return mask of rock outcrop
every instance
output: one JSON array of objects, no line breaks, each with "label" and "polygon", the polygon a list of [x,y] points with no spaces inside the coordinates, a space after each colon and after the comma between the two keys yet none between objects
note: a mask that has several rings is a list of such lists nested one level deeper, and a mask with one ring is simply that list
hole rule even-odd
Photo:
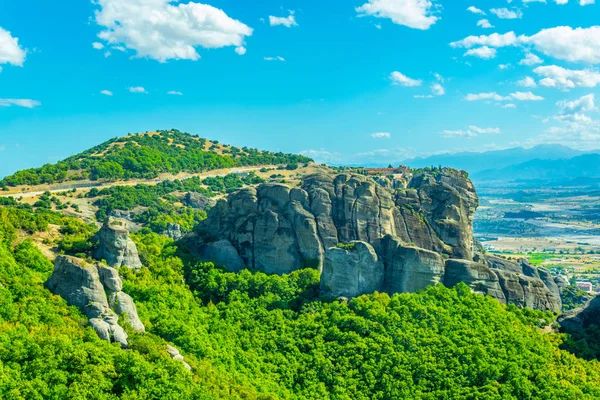
[{"label": "rock outcrop", "polygon": [[127,334],[118,322],[119,317],[131,325],[133,329],[139,332],[144,332],[144,327],[138,316],[136,308],[130,296],[122,292],[122,282],[117,271],[110,267],[97,263],[93,265],[75,257],[65,256],[60,256],[55,259],[54,271],[51,277],[45,282],[45,287],[55,294],[60,295],[70,305],[77,306],[89,319],[89,323],[102,339],[120,343],[123,347],[127,347]]},{"label": "rock outcrop", "polygon": [[600,296],[596,296],[590,300],[587,304],[582,307],[566,312],[557,319],[563,330],[569,332],[573,332],[580,331],[592,325],[600,326]]},{"label": "rock outcrop", "polygon": [[187,370],[190,371],[192,370],[191,366],[186,362],[185,361],[184,357],[180,354],[179,350],[173,346],[169,345],[167,345],[167,351],[170,356],[176,361],[180,361]]},{"label": "rock outcrop", "polygon": [[130,237],[127,228],[127,223],[123,220],[109,217],[97,234],[98,246],[94,253],[94,258],[98,260],[105,260],[108,265],[117,268],[125,265],[126,266],[133,269],[138,269],[143,266],[139,258],[137,247]]},{"label": "rock outcrop", "polygon": [[[323,294],[349,297],[375,290],[397,293],[413,292],[438,283],[451,286],[464,281],[475,291],[491,295],[501,301],[534,308],[558,310],[560,302],[556,285],[551,277],[524,262],[514,262],[484,255],[473,238],[472,223],[478,200],[474,187],[464,172],[449,169],[417,171],[401,188],[395,189],[383,178],[372,179],[358,174],[316,174],[305,177],[297,188],[279,184],[266,184],[242,189],[219,201],[208,213],[208,218],[198,226],[197,233],[188,237],[190,247],[202,257],[234,271],[246,268],[281,274],[308,267],[322,271]],[[340,244],[354,244],[354,249],[336,247]]]},{"label": "rock outcrop", "polygon": [[215,201],[208,197],[203,194],[196,192],[188,192],[183,199],[184,204],[190,207],[201,210],[208,210],[215,205]]},{"label": "rock outcrop", "polygon": [[167,225],[167,229],[165,233],[168,237],[172,239],[177,240],[181,239],[183,236],[180,225],[175,223],[170,223]]},{"label": "rock outcrop", "polygon": [[329,249],[325,254],[325,258],[321,282],[321,290],[325,295],[333,297],[354,297],[381,290],[383,286],[385,275],[385,271],[383,263],[379,260],[378,256],[372,246],[366,242],[354,241],[349,244],[346,249],[334,247]]}]

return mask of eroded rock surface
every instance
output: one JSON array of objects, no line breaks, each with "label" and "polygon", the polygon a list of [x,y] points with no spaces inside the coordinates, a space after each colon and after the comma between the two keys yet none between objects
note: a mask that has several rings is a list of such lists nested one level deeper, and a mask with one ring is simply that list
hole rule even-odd
[{"label": "eroded rock surface", "polygon": [[144,333],[144,327],[139,319],[135,305],[130,297],[122,291],[122,282],[117,270],[100,264],[90,264],[78,258],[67,256],[60,256],[55,259],[54,271],[51,277],[45,282],[45,287],[55,294],[60,295],[70,305],[77,306],[89,319],[89,323],[102,339],[120,343],[123,347],[127,347],[127,334],[118,322],[119,316],[129,323],[134,330]]},{"label": "eroded rock surface", "polygon": [[[192,249],[202,257],[235,271],[245,268],[252,268],[271,273],[282,274],[309,267],[322,271],[323,292],[328,295],[349,297],[375,290],[399,293],[413,292],[438,283],[451,286],[464,281],[475,291],[490,295],[501,301],[534,308],[555,310],[560,309],[557,286],[546,270],[541,272],[524,261],[515,262],[485,255],[473,237],[472,223],[478,200],[474,187],[464,172],[449,169],[417,170],[413,176],[407,175],[407,184],[395,190],[384,178],[373,179],[359,174],[344,173],[336,175],[324,173],[306,176],[296,188],[274,183],[241,189],[218,202],[208,213],[208,218],[199,225],[197,233],[187,238]],[[336,248],[339,243],[355,243],[354,251]]]},{"label": "eroded rock surface", "polygon": [[142,266],[135,243],[130,239],[126,221],[117,218],[109,217],[96,236],[99,244],[94,253],[94,258],[98,260],[105,260],[108,265],[118,268],[124,265],[130,268],[137,269],[141,268]]}]

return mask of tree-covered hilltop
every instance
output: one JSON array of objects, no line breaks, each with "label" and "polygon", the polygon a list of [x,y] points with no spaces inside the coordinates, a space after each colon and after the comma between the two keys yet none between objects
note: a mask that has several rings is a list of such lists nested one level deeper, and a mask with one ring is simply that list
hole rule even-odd
[{"label": "tree-covered hilltop", "polygon": [[134,178],[142,178],[149,179],[157,177],[160,173],[171,173],[176,174],[181,172],[196,173],[210,170],[235,167],[277,164],[294,164],[311,162],[309,158],[299,155],[261,151],[245,147],[241,148],[210,142],[197,136],[175,130],[130,135],[119,138],[115,138],[55,164],[47,164],[42,167],[20,171],[0,181],[0,187],[59,183],[66,181],[89,179],[94,180],[114,180]]},{"label": "tree-covered hilltop", "polygon": [[[544,332],[539,328],[553,321],[552,314],[503,305],[491,298],[472,293],[464,284],[451,289],[437,286],[415,294],[392,295],[382,294],[363,295],[348,302],[323,300],[319,296],[319,273],[309,268],[281,276],[246,270],[236,274],[197,260],[170,239],[151,232],[132,235],[145,268],[138,271],[121,268],[125,291],[132,296],[147,333],[139,335],[127,327],[130,347],[126,350],[98,338],[82,313],[45,289],[43,283],[52,273],[52,265],[28,236],[39,242],[53,225],[62,233],[54,244],[49,234],[43,245],[67,251],[73,237],[89,234],[91,228],[73,218],[43,209],[33,209],[7,201],[0,211],[0,399],[333,399],[337,400],[372,399],[595,399],[600,397],[600,364],[596,361],[586,361],[560,349],[566,335]],[[168,342],[180,349],[191,369],[189,373],[180,362],[171,359],[165,349]]]}]

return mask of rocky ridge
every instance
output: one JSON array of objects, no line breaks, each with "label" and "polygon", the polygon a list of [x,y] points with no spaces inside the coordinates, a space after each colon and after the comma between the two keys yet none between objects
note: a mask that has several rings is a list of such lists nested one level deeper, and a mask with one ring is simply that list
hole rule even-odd
[{"label": "rocky ridge", "polygon": [[[395,189],[360,174],[317,174],[305,177],[297,188],[275,183],[240,189],[219,202],[208,212],[208,218],[199,225],[195,234],[187,238],[191,247],[203,258],[224,266],[233,271],[250,268],[272,273],[282,274],[309,267],[322,271],[321,283],[323,294],[332,296],[352,297],[378,290],[393,293],[410,293],[438,283],[451,286],[463,281],[475,291],[492,296],[503,302],[536,309],[559,311],[561,306],[557,286],[548,271],[534,268],[525,261],[515,262],[483,254],[473,241],[472,224],[478,200],[474,187],[464,172],[450,169],[436,169],[417,172],[406,181],[406,186]],[[341,244],[351,244],[343,248],[337,248]]]}]

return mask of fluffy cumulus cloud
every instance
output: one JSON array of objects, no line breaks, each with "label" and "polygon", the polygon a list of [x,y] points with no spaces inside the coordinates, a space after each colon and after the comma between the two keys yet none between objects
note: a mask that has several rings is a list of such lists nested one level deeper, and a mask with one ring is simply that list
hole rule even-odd
[{"label": "fluffy cumulus cloud", "polygon": [[22,66],[25,60],[26,56],[26,51],[20,47],[18,38],[12,36],[10,32],[0,27],[0,64],[9,64],[17,66]]},{"label": "fluffy cumulus cloud", "polygon": [[490,23],[488,19],[482,19],[477,22],[477,26],[486,29],[494,28],[494,26]]},{"label": "fluffy cumulus cloud", "polygon": [[532,53],[526,53],[525,57],[521,60],[519,62],[520,65],[530,66],[540,64],[544,63],[542,59],[536,55]]},{"label": "fluffy cumulus cloud", "polygon": [[513,31],[503,34],[494,33],[489,35],[471,36],[461,40],[450,43],[451,46],[455,48],[471,48],[479,46],[485,46],[499,48],[499,47],[514,46],[518,44],[518,39],[515,33]]},{"label": "fluffy cumulus cloud", "polygon": [[294,15],[292,11],[288,17],[283,17],[269,16],[269,22],[271,26],[284,26],[288,28],[295,27],[293,26],[298,26]]},{"label": "fluffy cumulus cloud", "polygon": [[517,85],[520,86],[528,88],[533,88],[537,87],[537,85],[535,81],[532,77],[526,76],[526,77],[518,81],[517,80]]},{"label": "fluffy cumulus cloud", "polygon": [[495,48],[491,48],[487,46],[483,46],[481,47],[473,48],[468,50],[463,54],[466,56],[472,56],[484,59],[492,59],[496,57],[497,52]]},{"label": "fluffy cumulus cloud", "polygon": [[[472,48],[484,46],[496,48],[512,46],[520,46],[532,47],[539,52],[555,58],[572,62],[581,62],[591,64],[600,64],[600,25],[587,28],[573,28],[566,26],[545,29],[531,36],[517,36],[513,31],[503,34],[494,33],[489,35],[471,36],[449,44],[455,48]],[[536,56],[530,53],[522,61],[522,65],[533,65],[542,61]]]},{"label": "fluffy cumulus cloud", "polygon": [[583,87],[590,88],[595,87],[600,84],[600,73],[594,70],[574,70],[568,69],[554,65],[549,66],[540,66],[534,69],[533,72],[542,77],[539,83],[542,86],[567,90],[579,87]]},{"label": "fluffy cumulus cloud", "polygon": [[391,136],[392,135],[388,132],[377,132],[370,135],[372,138],[379,139],[389,139]]},{"label": "fluffy cumulus cloud", "polygon": [[129,87],[129,92],[133,93],[142,94],[146,94],[148,93],[144,87],[138,86],[136,87]]},{"label": "fluffy cumulus cloud", "polygon": [[465,98],[466,101],[480,101],[484,100],[491,101],[508,101],[512,100],[525,101],[540,101],[545,99],[540,96],[536,95],[531,92],[521,92],[517,91],[507,96],[502,96],[495,92],[487,92],[475,94],[468,94]]},{"label": "fluffy cumulus cloud", "polygon": [[29,99],[0,99],[0,107],[8,107],[15,106],[27,108],[34,108],[39,106],[42,104],[38,101]]},{"label": "fluffy cumulus cloud", "polygon": [[523,14],[522,13],[519,9],[510,10],[506,8],[492,8],[494,9],[490,9],[490,12],[498,17],[498,18],[503,19],[518,19],[522,18]]},{"label": "fluffy cumulus cloud", "polygon": [[474,6],[471,6],[467,8],[467,12],[468,11],[474,14],[486,15],[486,13],[482,10]]},{"label": "fluffy cumulus cloud", "polygon": [[99,93],[106,96],[113,96],[113,92],[112,92],[108,90],[103,90]]},{"label": "fluffy cumulus cloud", "polygon": [[530,37],[520,36],[521,43],[533,45],[539,51],[549,56],[559,59],[574,62],[582,62],[590,64],[596,64],[600,63],[600,26],[594,26],[587,28],[574,28],[567,26],[562,26],[558,27],[545,29]]},{"label": "fluffy cumulus cloud", "polygon": [[421,86],[422,84],[422,80],[418,80],[410,78],[403,74],[397,71],[395,71],[391,73],[390,78],[391,79],[393,84],[396,85],[404,86],[409,87],[414,87]]},{"label": "fluffy cumulus cloud", "polygon": [[167,94],[170,95],[182,96],[183,94],[182,92],[178,91],[168,91]]},{"label": "fluffy cumulus cloud", "polygon": [[98,25],[104,28],[97,36],[112,46],[123,46],[136,52],[138,57],[147,57],[163,62],[172,59],[198,60],[200,56],[195,47],[216,48],[230,46],[241,47],[246,37],[252,35],[252,29],[243,23],[230,17],[222,10],[206,4],[194,3],[178,4],[168,0],[96,0],[95,3],[100,9],[96,11],[95,20]]},{"label": "fluffy cumulus cloud", "polygon": [[396,24],[407,26],[411,28],[425,30],[429,29],[439,18],[434,13],[434,7],[432,1],[428,0],[371,0],[356,9],[360,16],[373,16],[379,18],[389,18]]},{"label": "fluffy cumulus cloud", "polygon": [[245,55],[247,51],[247,49],[243,46],[239,46],[235,48],[235,52],[239,55]]},{"label": "fluffy cumulus cloud", "polygon": [[590,94],[581,97],[581,98],[571,101],[567,100],[560,101],[556,103],[560,110],[559,112],[563,115],[568,114],[577,114],[589,111],[596,110],[595,103],[595,98],[594,94]]},{"label": "fluffy cumulus cloud", "polygon": [[445,88],[439,83],[433,83],[431,86],[432,93],[437,96],[441,96],[445,94]]}]

